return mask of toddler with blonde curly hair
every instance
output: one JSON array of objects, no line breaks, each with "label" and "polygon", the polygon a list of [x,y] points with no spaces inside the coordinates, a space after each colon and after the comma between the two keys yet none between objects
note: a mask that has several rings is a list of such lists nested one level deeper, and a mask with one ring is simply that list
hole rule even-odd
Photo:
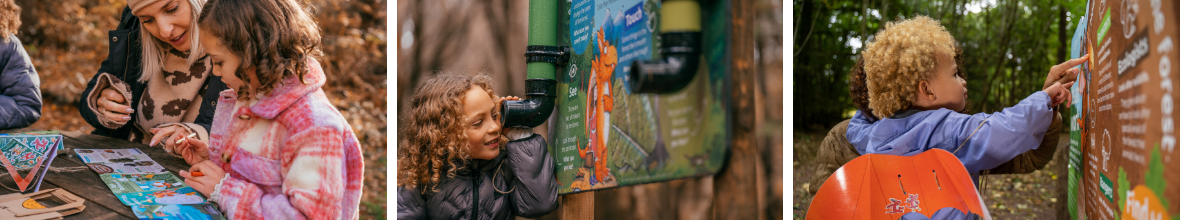
[{"label": "toddler with blonde curly hair", "polygon": [[1054,117],[1054,107],[1071,99],[1067,88],[1073,84],[1078,70],[1068,68],[1084,62],[1087,57],[1067,61],[1052,68],[1042,90],[1032,94],[1015,105],[994,113],[964,114],[967,95],[966,84],[953,57],[957,41],[937,21],[925,16],[918,16],[911,19],[891,22],[866,45],[863,54],[865,79],[867,86],[869,112],[858,111],[848,126],[846,137],[862,155],[871,153],[910,156],[935,148],[951,152],[959,158],[975,180],[982,171],[994,168],[1029,150],[1036,149]]}]

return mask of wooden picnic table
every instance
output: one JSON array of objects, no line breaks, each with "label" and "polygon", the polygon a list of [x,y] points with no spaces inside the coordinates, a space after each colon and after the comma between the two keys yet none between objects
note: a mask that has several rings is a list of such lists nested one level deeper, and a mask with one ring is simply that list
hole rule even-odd
[{"label": "wooden picnic table", "polygon": [[[178,175],[180,170],[187,170],[190,166],[181,158],[173,156],[160,148],[104,136],[62,131],[64,145],[68,152],[57,156],[51,164],[54,168],[82,167],[86,169],[74,172],[60,172],[48,171],[41,185],[40,190],[61,188],[86,200],[83,212],[64,217],[67,219],[137,219],[130,207],[123,204],[102,181],[96,172],[88,168],[76,155],[73,149],[117,149],[136,148],[147,154],[152,159],[171,172]],[[0,195],[13,193],[17,192],[6,188],[16,189],[16,185],[11,176],[3,175],[0,179],[0,183],[7,187],[0,187]],[[33,192],[31,188],[24,192],[25,194]],[[28,187],[34,187],[31,183]]]}]

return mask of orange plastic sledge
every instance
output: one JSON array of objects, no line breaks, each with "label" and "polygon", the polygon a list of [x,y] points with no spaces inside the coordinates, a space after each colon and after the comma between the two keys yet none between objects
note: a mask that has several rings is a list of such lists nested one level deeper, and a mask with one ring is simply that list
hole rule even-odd
[{"label": "orange plastic sledge", "polygon": [[941,208],[952,207],[963,212],[981,216],[986,219],[990,219],[990,215],[979,196],[974,183],[959,159],[949,152],[939,149],[932,149],[914,156],[900,156],[877,154],[868,154],[855,158],[837,170],[826,180],[813,199],[808,211],[807,219],[884,219],[895,220],[910,212],[917,212],[929,217]]}]

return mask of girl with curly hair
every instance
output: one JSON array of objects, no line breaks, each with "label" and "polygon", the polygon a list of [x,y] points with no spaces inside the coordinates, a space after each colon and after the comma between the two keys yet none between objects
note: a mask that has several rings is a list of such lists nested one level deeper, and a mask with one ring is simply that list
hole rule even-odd
[{"label": "girl with curly hair", "polygon": [[397,186],[398,194],[397,218],[405,219],[512,219],[514,215],[533,219],[549,213],[557,208],[557,186],[554,175],[554,163],[547,150],[545,139],[525,129],[506,129],[506,137],[502,135],[498,108],[499,101],[520,99],[516,97],[496,98],[488,76],[482,74],[477,76],[442,74],[428,79],[419,86],[410,100],[411,104],[399,133]]},{"label": "girl with curly hair", "polygon": [[[188,185],[205,195],[232,219],[357,219],[363,179],[363,160],[358,140],[348,123],[330,102],[321,88],[325,83],[326,77],[319,62],[322,52],[320,30],[305,6],[295,0],[209,0],[197,19],[202,31],[198,35],[212,65],[212,74],[219,77],[230,89],[220,91],[208,144],[198,140],[186,139],[192,146],[205,151],[183,153],[205,153],[208,159],[195,164],[187,171],[179,172]],[[192,175],[198,171],[204,175]]]},{"label": "girl with curly hair", "polygon": [[39,77],[30,59],[21,42],[15,35],[21,23],[20,18],[21,8],[12,0],[0,0],[0,130],[21,128],[29,126],[36,122],[41,116],[42,101],[39,86]]},{"label": "girl with curly hair", "polygon": [[956,41],[937,21],[924,16],[890,23],[867,44],[863,56],[868,111],[859,110],[848,124],[846,138],[860,154],[874,153],[896,155],[913,155],[936,148],[951,152],[959,158],[973,178],[977,179],[981,171],[995,168],[1023,153],[1037,149],[1055,117],[1054,107],[1071,99],[1067,89],[1075,81],[1078,70],[1068,68],[1084,62],[1085,57],[1065,62],[1052,68],[1042,90],[1031,95],[1016,105],[995,113],[964,114],[967,95],[966,82],[962,77],[954,58]]}]

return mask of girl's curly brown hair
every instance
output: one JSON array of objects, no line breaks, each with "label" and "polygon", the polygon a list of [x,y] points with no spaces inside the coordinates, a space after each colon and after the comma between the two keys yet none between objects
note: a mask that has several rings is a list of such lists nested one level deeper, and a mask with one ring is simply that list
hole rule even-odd
[{"label": "girl's curly brown hair", "polygon": [[[301,4],[293,0],[210,0],[205,5],[197,21],[201,30],[219,38],[230,52],[241,58],[241,62],[234,74],[245,83],[242,88],[235,88],[240,99],[249,99],[251,93],[262,94],[269,92],[285,78],[295,76],[303,83],[304,76],[308,71],[309,63],[322,57],[321,33],[317,24]],[[259,82],[260,88],[248,88],[251,80],[246,74],[249,68],[255,68],[255,74]]]},{"label": "girl's curly brown hair", "polygon": [[892,116],[897,111],[911,108],[913,103],[916,99],[916,89],[919,82],[930,79],[934,74],[938,64],[936,55],[943,53],[954,56],[956,41],[937,21],[925,16],[918,16],[912,19],[888,23],[885,29],[875,35],[874,40],[866,45],[863,58],[865,59],[864,67],[869,97],[869,106],[878,118],[886,118]]},{"label": "girl's curly brown hair", "polygon": [[[489,76],[482,73],[475,76],[452,74],[440,74],[428,79],[419,86],[411,98],[409,110],[401,114],[402,124],[399,130],[397,186],[409,188],[424,187],[430,191],[436,191],[436,186],[444,176],[449,179],[471,159],[468,153],[468,137],[464,123],[465,119],[463,107],[466,93],[473,88],[482,88],[492,99],[497,101],[497,108],[493,113],[493,118],[499,118],[498,100],[491,85]],[[499,140],[502,151],[507,139],[502,135]]]},{"label": "girl's curly brown hair", "polygon": [[20,19],[21,7],[15,4],[15,0],[0,0],[0,42],[7,43],[10,35],[15,35],[18,31],[19,27],[21,23]]}]

